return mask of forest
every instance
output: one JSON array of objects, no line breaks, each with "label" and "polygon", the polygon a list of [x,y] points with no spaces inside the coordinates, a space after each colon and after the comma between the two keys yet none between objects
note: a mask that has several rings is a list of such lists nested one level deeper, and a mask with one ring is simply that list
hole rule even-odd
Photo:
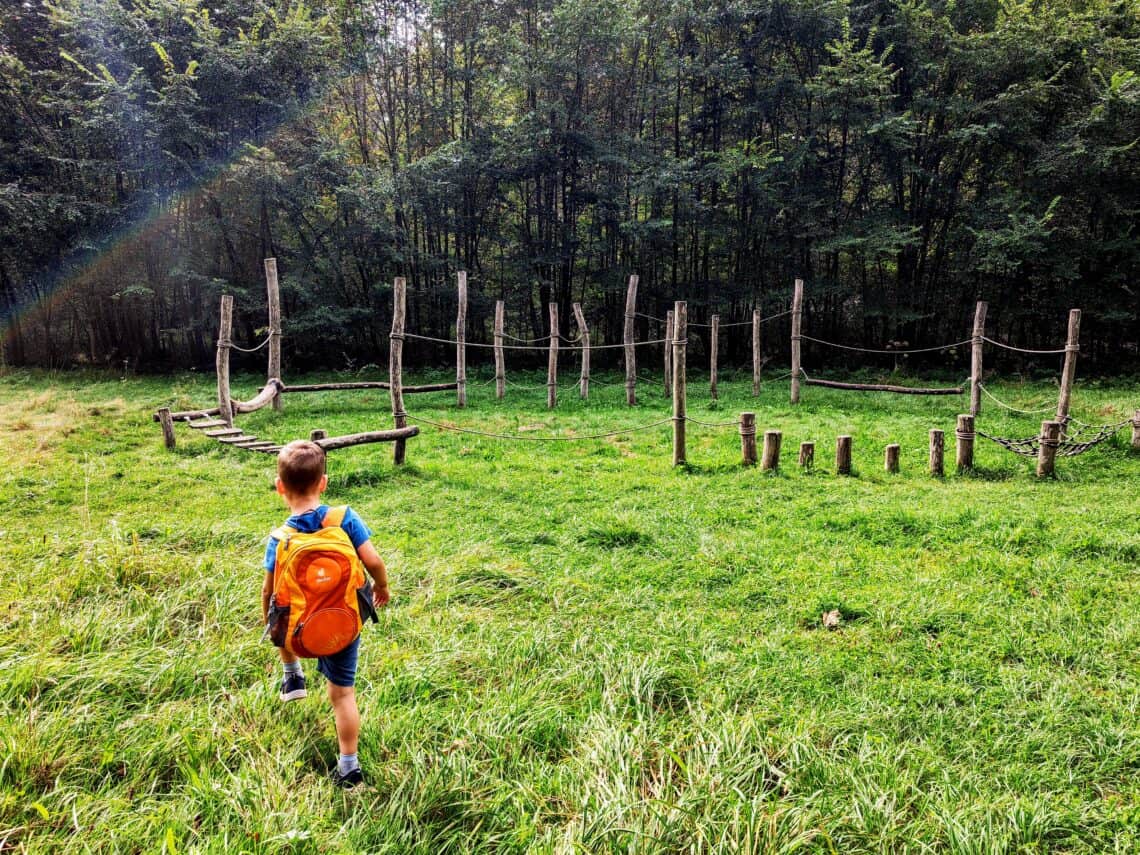
[{"label": "forest", "polygon": [[[1133,0],[870,0],[309,0],[6,0],[0,20],[0,308],[4,364],[60,368],[88,365],[144,370],[184,369],[211,363],[220,294],[235,294],[235,340],[254,343],[266,326],[263,258],[276,257],[281,268],[287,365],[356,369],[385,359],[393,277],[409,281],[409,329],[446,338],[454,330],[456,270],[467,270],[472,288],[468,340],[488,341],[495,299],[506,301],[508,332],[521,337],[548,334],[546,303],[557,302],[566,335],[573,334],[571,302],[580,301],[598,341],[620,340],[626,278],[640,275],[639,310],[660,317],[675,299],[689,300],[691,323],[718,311],[726,322],[785,310],[795,277],[808,282],[807,324],[818,335],[849,344],[926,346],[967,338],[975,299],[991,304],[989,334],[1028,347],[1062,343],[1068,308],[1082,307],[1082,364],[1103,374],[1135,368],[1140,360],[1140,149],[1140,6]],[[768,357],[786,360],[787,334],[772,326]],[[415,364],[444,359],[448,351],[417,342]],[[748,342],[730,339],[726,358],[744,360]],[[639,317],[639,337],[656,337],[655,321]]]}]

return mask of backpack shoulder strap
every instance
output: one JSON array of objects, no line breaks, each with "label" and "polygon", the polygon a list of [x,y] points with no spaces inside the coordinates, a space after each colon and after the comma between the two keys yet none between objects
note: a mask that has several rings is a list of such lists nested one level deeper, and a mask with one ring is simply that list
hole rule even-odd
[{"label": "backpack shoulder strap", "polygon": [[322,528],[340,527],[343,522],[347,511],[347,506],[338,506],[334,507],[330,507],[321,523]]}]

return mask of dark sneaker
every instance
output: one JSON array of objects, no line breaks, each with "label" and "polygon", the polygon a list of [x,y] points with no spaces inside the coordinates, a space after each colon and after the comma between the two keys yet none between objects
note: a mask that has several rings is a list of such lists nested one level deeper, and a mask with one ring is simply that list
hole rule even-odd
[{"label": "dark sneaker", "polygon": [[337,786],[346,789],[354,787],[363,783],[363,777],[361,769],[359,767],[343,774],[338,769],[334,767],[330,774],[331,781]]},{"label": "dark sneaker", "polygon": [[281,684],[280,697],[281,701],[291,701],[301,699],[307,697],[306,681],[304,675],[299,673],[286,675],[283,679]]}]

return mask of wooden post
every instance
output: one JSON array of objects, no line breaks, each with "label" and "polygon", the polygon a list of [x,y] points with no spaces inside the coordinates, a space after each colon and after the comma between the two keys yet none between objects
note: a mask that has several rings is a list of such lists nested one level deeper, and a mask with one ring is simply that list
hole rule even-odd
[{"label": "wooden post", "polygon": [[765,471],[778,470],[781,447],[782,435],[780,431],[773,430],[764,432],[763,454],[761,468]]},{"label": "wooden post", "polygon": [[665,338],[665,351],[664,355],[665,367],[665,394],[670,395],[672,391],[673,338],[674,316],[674,310],[668,310],[666,316],[664,340]]},{"label": "wooden post", "polygon": [[1131,446],[1133,450],[1140,450],[1140,408],[1134,411],[1132,423],[1132,431]]},{"label": "wooden post", "polygon": [[757,449],[756,436],[755,413],[743,412],[740,416],[739,431],[741,439],[742,463],[745,466],[755,465],[757,461]]},{"label": "wooden post", "polygon": [[677,301],[674,308],[673,343],[673,395],[672,399],[673,441],[673,466],[682,465],[686,462],[686,355],[687,333],[687,304],[683,301]]},{"label": "wooden post", "polygon": [[759,396],[761,388],[761,363],[762,359],[761,338],[761,312],[758,308],[753,310],[752,319],[752,364],[753,368],[752,395]]},{"label": "wooden post", "polygon": [[884,467],[886,472],[890,474],[897,474],[900,470],[900,444],[889,444],[885,447],[884,456]]},{"label": "wooden post", "polygon": [[981,406],[981,392],[983,369],[983,358],[985,326],[988,304],[984,301],[977,301],[973,328],[972,343],[970,402],[970,414],[975,417],[980,414]]},{"label": "wooden post", "polygon": [[719,314],[714,314],[711,318],[710,351],[710,395],[713,400],[718,399],[717,380],[717,363],[719,347],[719,333],[720,319]]},{"label": "wooden post", "polygon": [[811,469],[814,464],[814,442],[807,441],[801,443],[799,453],[799,467],[806,469]]},{"label": "wooden post", "polygon": [[588,399],[589,393],[590,367],[590,347],[589,332],[580,303],[574,302],[572,306],[579,332],[579,340],[582,348],[581,353],[580,394],[581,399]]},{"label": "wooden post", "polygon": [[973,468],[974,462],[975,428],[975,418],[971,415],[962,414],[957,417],[956,436],[956,467],[959,472],[965,471]]},{"label": "wooden post", "polygon": [[558,306],[557,302],[551,302],[549,306],[550,336],[549,340],[547,388],[548,392],[547,403],[549,409],[553,409],[557,402],[557,360],[559,345],[559,319]]},{"label": "wooden post", "polygon": [[849,435],[841,435],[837,437],[836,450],[836,473],[842,475],[849,475],[851,471],[852,459],[852,437]]},{"label": "wooden post", "polygon": [[[279,284],[276,258],[266,258],[264,264],[267,286],[267,296],[269,331],[267,380],[281,379],[281,340],[282,334]],[[273,400],[273,409],[278,412],[283,408],[283,395],[278,391]]]},{"label": "wooden post", "polygon": [[457,406],[461,408],[466,406],[467,398],[466,347],[467,287],[467,276],[466,271],[457,271],[458,309],[456,325],[456,361]]},{"label": "wooden post", "polygon": [[[406,304],[406,281],[404,277],[396,277],[394,281],[393,298],[393,317],[390,338],[390,394],[392,411],[396,429],[407,427],[407,415],[404,409],[402,385],[402,357]],[[401,439],[394,441],[394,463],[399,466],[405,462],[406,448],[406,440]]]},{"label": "wooden post", "polygon": [[1060,439],[1062,423],[1057,420],[1042,422],[1036,473],[1039,478],[1054,475],[1055,460]]},{"label": "wooden post", "polygon": [[162,430],[165,448],[169,450],[175,449],[176,443],[173,422],[170,409],[166,407],[158,409],[158,415]]},{"label": "wooden post", "polygon": [[229,354],[231,346],[233,296],[224,294],[221,299],[219,328],[216,357],[217,393],[219,412],[219,419],[225,422],[227,427],[233,427],[233,415],[230,391],[229,364]]},{"label": "wooden post", "polygon": [[319,440],[327,438],[327,431],[320,429],[315,429],[310,432],[310,442],[316,442]]},{"label": "wooden post", "polygon": [[1076,362],[1079,351],[1079,335],[1081,316],[1081,309],[1072,309],[1069,314],[1067,339],[1065,349],[1065,357],[1060,390],[1056,415],[1056,421],[1063,422],[1067,420],[1069,413],[1072,389],[1075,376]]},{"label": "wooden post", "polygon": [[496,302],[494,321],[494,351],[495,367],[496,397],[501,400],[504,396],[505,390],[505,364],[503,347],[504,317],[504,301],[500,300]]},{"label": "wooden post", "polygon": [[802,319],[803,280],[795,279],[791,327],[791,403],[798,404],[800,399],[801,349]]},{"label": "wooden post", "polygon": [[935,477],[942,477],[944,474],[944,431],[933,428],[930,432],[929,464],[930,474]]},{"label": "wooden post", "polygon": [[634,340],[635,329],[636,297],[639,279],[638,274],[631,274],[629,280],[625,306],[624,343],[627,405],[632,406],[636,404],[635,388],[636,384],[636,358]]}]

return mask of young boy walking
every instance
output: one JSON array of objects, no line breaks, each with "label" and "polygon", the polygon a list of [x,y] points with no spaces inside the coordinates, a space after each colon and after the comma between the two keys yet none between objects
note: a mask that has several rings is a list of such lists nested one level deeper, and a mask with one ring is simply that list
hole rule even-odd
[{"label": "young boy walking", "polygon": [[[325,451],[313,442],[298,440],[285,445],[278,457],[276,488],[291,513],[284,526],[269,536],[265,556],[265,577],[262,590],[263,620],[269,625],[280,543],[292,534],[308,534],[336,526],[343,529],[363,566],[372,578],[371,605],[377,608],[386,606],[390,598],[385,565],[371,542],[371,533],[359,516],[350,507],[332,508],[320,501],[327,484]],[[353,640],[337,652],[318,657],[318,669],[328,680],[328,695],[333,707],[339,750],[338,764],[331,777],[338,786],[351,787],[362,782],[363,777],[357,754],[360,719],[354,689],[360,639],[358,631]],[[293,701],[307,696],[306,682],[298,656],[276,638],[284,671],[280,692],[281,701]],[[297,626],[293,636],[297,635],[302,627]],[[316,574],[324,572],[318,566]],[[341,616],[343,609],[335,609]]]}]

